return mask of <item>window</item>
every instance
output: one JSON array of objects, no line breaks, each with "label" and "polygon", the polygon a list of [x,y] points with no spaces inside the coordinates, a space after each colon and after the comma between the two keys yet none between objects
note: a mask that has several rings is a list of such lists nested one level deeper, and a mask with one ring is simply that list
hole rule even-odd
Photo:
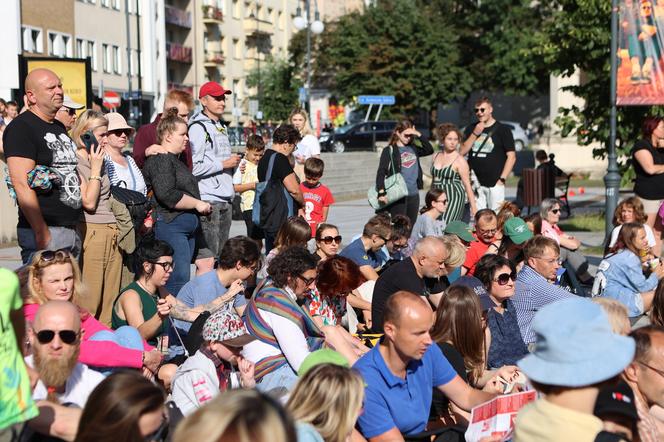
[{"label": "window", "polygon": [[55,57],[72,57],[73,55],[72,39],[70,35],[57,32],[48,31],[48,54]]},{"label": "window", "polygon": [[102,59],[103,64],[102,68],[104,73],[110,73],[111,71],[111,67],[112,63],[111,58],[111,54],[110,49],[108,44],[102,44],[102,53],[103,61]]},{"label": "window", "polygon": [[110,8],[110,0],[101,0],[101,6],[106,8]]},{"label": "window", "polygon": [[232,42],[233,48],[232,46],[232,51],[234,58],[239,59],[241,59],[242,55],[242,50],[240,41],[237,39],[233,39]]},{"label": "window", "polygon": [[76,41],[76,57],[79,58],[85,58],[86,56],[86,51],[87,47],[84,40],[82,39],[77,38]]},{"label": "window", "polygon": [[232,15],[234,19],[240,19],[241,15],[240,10],[240,4],[239,0],[233,0],[232,3]]},{"label": "window", "polygon": [[120,10],[120,0],[112,0],[112,5],[113,9],[118,10]]},{"label": "window", "polygon": [[280,30],[284,30],[285,21],[284,20],[284,15],[283,11],[279,11],[278,16],[278,25]]},{"label": "window", "polygon": [[266,20],[272,23],[274,23],[274,12],[273,8],[268,8],[267,11],[267,15]]},{"label": "window", "polygon": [[96,72],[98,68],[97,65],[97,60],[96,43],[93,41],[87,41],[87,56],[91,58],[91,69]]},{"label": "window", "polygon": [[117,74],[121,74],[122,73],[121,68],[121,56],[120,49],[119,47],[114,45],[112,48],[112,57],[113,69],[113,73]]},{"label": "window", "polygon": [[138,51],[136,50],[132,50],[131,53],[132,53],[131,64],[131,75],[133,76],[137,76],[138,74]]},{"label": "window", "polygon": [[240,92],[240,80],[238,79],[234,79],[232,83],[233,83],[232,90],[233,94],[236,94]]},{"label": "window", "polygon": [[42,30],[38,28],[28,27],[30,26],[22,26],[22,41],[23,51],[31,53],[43,53],[43,43]]}]

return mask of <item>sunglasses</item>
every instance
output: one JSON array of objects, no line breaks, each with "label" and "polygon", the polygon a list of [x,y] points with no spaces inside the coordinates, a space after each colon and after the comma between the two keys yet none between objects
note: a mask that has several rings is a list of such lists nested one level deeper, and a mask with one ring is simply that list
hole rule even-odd
[{"label": "sunglasses", "polygon": [[484,113],[487,109],[488,108],[480,107],[479,108],[475,108],[474,110],[476,114],[480,113]]},{"label": "sunglasses", "polygon": [[315,282],[316,282],[317,278],[318,277],[306,278],[301,275],[297,275],[297,279],[298,278],[305,283],[305,286],[309,286]]},{"label": "sunglasses", "polygon": [[499,275],[494,279],[500,286],[504,286],[508,283],[510,279],[514,282],[517,278],[517,276],[516,272],[513,272],[509,273],[504,273]]},{"label": "sunglasses", "polygon": [[[70,345],[76,342],[79,336],[79,332],[71,330],[61,330],[57,332],[57,333],[63,343]],[[56,332],[52,330],[42,330],[38,332],[35,332],[37,339],[40,344],[47,344],[53,341],[55,336]]]},{"label": "sunglasses", "polygon": [[334,237],[330,236],[322,237],[320,240],[324,243],[328,245],[334,242],[338,244],[341,244],[342,240],[342,236],[338,235]]},{"label": "sunglasses", "polygon": [[51,262],[57,259],[60,260],[70,259],[70,248],[63,248],[55,251],[50,250],[46,250],[42,252],[40,257],[40,261],[47,262]]},{"label": "sunglasses", "polygon": [[447,204],[448,203],[448,199],[446,199],[437,201],[436,202],[444,204]]},{"label": "sunglasses", "polygon": [[169,271],[173,269],[174,267],[174,266],[173,262],[153,262],[153,264],[161,266],[164,271]]},{"label": "sunglasses", "polygon": [[551,213],[556,214],[560,213],[560,209],[553,209],[552,208]]},{"label": "sunglasses", "polygon": [[396,250],[401,250],[407,247],[409,245],[406,243],[403,244],[393,243],[393,249]]},{"label": "sunglasses", "polygon": [[68,108],[64,107],[61,107],[58,111],[65,112],[70,116],[74,116],[76,113],[76,109]]},{"label": "sunglasses", "polygon": [[111,134],[117,136],[125,135],[128,137],[131,135],[132,131],[133,130],[127,129],[118,129],[114,130],[108,131],[108,134],[111,135]]},{"label": "sunglasses", "polygon": [[224,101],[226,100],[226,96],[224,95],[220,96],[211,96],[214,100],[219,102]]}]

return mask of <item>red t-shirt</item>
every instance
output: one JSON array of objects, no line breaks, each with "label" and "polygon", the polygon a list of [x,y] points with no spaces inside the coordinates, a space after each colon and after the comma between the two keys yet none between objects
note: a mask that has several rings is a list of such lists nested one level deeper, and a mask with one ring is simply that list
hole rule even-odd
[{"label": "red t-shirt", "polygon": [[[470,246],[466,253],[466,259],[462,266],[468,270],[467,275],[474,275],[476,265],[489,248],[490,244],[486,244],[478,239],[478,241],[474,241],[470,243]],[[477,238],[476,234],[473,235]]]},{"label": "red t-shirt", "polygon": [[304,182],[300,184],[300,188],[303,195],[304,201],[305,218],[311,227],[313,237],[315,236],[317,225],[323,221],[323,209],[329,206],[335,202],[330,190],[324,185],[319,183],[315,188],[310,188]]}]

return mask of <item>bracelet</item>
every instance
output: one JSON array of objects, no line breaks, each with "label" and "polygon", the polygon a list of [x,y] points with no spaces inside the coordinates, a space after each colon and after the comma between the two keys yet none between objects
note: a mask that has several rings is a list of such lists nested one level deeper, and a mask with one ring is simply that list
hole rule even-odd
[{"label": "bracelet", "polygon": [[145,365],[145,352],[142,352],[142,365]]},{"label": "bracelet", "polygon": [[98,180],[100,183],[102,179],[101,176],[95,175],[96,176],[91,176],[89,177],[89,181],[92,180]]},{"label": "bracelet", "polygon": [[477,137],[478,137],[483,133],[477,134],[473,132],[472,133],[473,135]]}]

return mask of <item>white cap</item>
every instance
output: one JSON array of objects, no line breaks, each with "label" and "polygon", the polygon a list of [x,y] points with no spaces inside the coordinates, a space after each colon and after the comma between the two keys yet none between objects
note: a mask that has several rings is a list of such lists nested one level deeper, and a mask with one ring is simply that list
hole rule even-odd
[{"label": "white cap", "polygon": [[63,106],[72,109],[77,109],[75,110],[81,109],[85,107],[85,105],[76,102],[71,99],[68,95],[64,95],[63,102]]}]

